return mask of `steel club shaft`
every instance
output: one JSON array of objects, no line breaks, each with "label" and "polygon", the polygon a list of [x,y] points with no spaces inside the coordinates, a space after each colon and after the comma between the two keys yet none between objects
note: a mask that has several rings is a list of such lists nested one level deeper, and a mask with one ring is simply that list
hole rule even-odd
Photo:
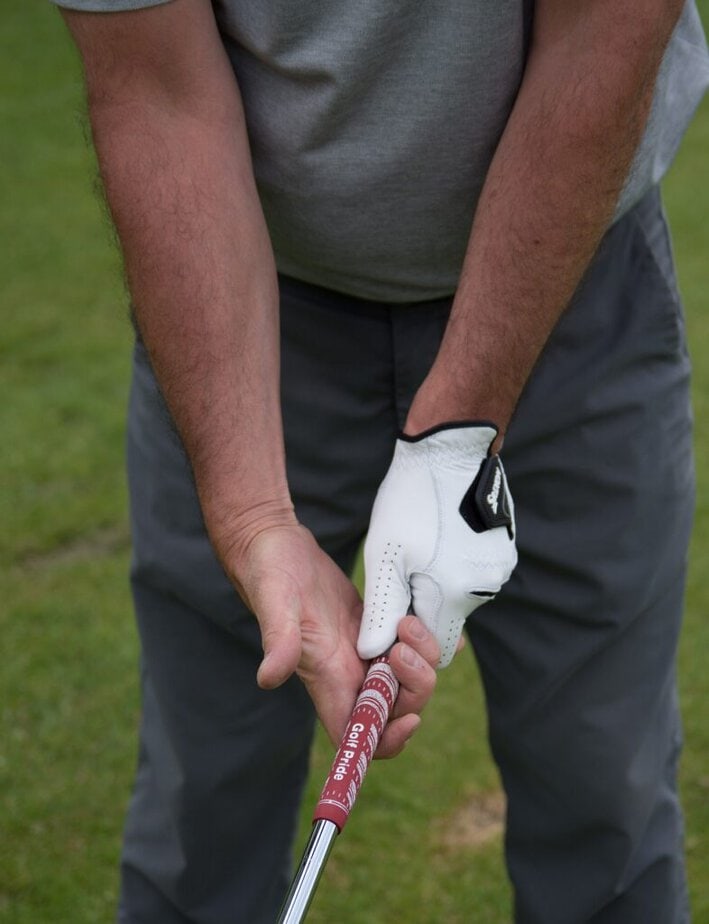
[{"label": "steel club shaft", "polygon": [[278,918],[278,924],[302,924],[305,920],[306,915],[335,838],[339,832],[335,823],[327,820],[320,820],[315,822],[308,841],[299,867]]}]

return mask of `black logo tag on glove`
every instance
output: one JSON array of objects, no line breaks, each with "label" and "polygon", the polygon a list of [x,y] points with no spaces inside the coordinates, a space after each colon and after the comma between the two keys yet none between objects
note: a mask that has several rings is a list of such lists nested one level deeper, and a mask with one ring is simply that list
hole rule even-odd
[{"label": "black logo tag on glove", "polygon": [[512,519],[509,507],[504,472],[499,457],[493,454],[484,461],[474,481],[466,493],[458,509],[464,519],[475,532],[481,532],[496,527],[505,526],[511,531]]}]

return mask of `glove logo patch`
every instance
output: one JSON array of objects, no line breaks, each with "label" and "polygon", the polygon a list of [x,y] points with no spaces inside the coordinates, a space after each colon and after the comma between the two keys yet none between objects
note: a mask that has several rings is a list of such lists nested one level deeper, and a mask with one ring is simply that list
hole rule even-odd
[{"label": "glove logo patch", "polygon": [[486,496],[486,500],[489,506],[496,515],[498,511],[498,501],[502,477],[500,469],[498,467],[495,472],[492,490]]},{"label": "glove logo patch", "polygon": [[497,455],[492,455],[484,461],[475,479],[463,498],[459,508],[462,517],[476,533],[505,525],[511,533],[512,518],[508,503],[504,472],[500,459]]}]

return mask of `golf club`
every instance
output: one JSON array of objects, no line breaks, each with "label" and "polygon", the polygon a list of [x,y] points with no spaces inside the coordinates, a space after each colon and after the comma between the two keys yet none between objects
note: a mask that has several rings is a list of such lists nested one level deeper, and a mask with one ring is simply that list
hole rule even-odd
[{"label": "golf club", "polygon": [[372,661],[356,701],[348,724],[314,812],[314,825],[300,864],[281,910],[277,924],[303,924],[320,877],[335,839],[344,827],[397,697],[399,685],[386,654]]}]

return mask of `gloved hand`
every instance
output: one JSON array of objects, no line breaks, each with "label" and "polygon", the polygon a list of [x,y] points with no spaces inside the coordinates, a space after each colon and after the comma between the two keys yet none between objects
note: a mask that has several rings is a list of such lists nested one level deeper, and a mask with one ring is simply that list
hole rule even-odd
[{"label": "gloved hand", "polygon": [[365,598],[358,644],[359,657],[367,660],[385,651],[395,641],[398,622],[411,608],[437,639],[442,653],[438,667],[446,667],[453,657],[466,617],[482,604],[493,598],[510,576],[518,559],[514,539],[514,511],[501,460],[488,452],[498,432],[492,425],[479,423],[443,425],[415,437],[401,436],[397,441],[392,462],[374,503],[365,550]]}]

